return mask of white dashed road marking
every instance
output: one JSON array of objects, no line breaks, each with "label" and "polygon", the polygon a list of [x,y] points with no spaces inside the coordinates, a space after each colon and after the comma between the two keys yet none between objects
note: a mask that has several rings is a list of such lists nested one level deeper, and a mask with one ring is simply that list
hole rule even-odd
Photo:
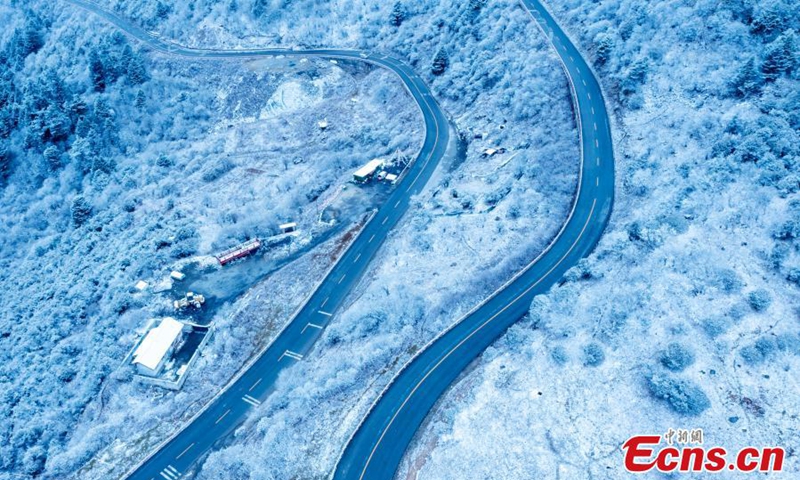
[{"label": "white dashed road marking", "polygon": [[243,395],[242,400],[249,404],[253,406],[259,406],[261,402],[253,397],[249,395]]},{"label": "white dashed road marking", "polygon": [[248,390],[248,392],[252,391],[262,380],[263,379],[258,379]]},{"label": "white dashed road marking", "polygon": [[229,409],[215,421],[215,425],[217,424],[229,414],[231,410]]},{"label": "white dashed road marking", "polygon": [[192,443],[185,449],[176,457],[176,460],[179,459],[195,445],[195,443]]}]

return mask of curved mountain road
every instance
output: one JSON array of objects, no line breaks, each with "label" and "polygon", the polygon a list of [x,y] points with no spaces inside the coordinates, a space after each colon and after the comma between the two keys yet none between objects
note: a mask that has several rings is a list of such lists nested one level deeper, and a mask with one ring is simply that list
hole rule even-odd
[{"label": "curved mountain road", "polygon": [[190,471],[191,467],[220,441],[230,435],[269,394],[279,374],[310,351],[350,291],[356,284],[381,245],[408,208],[411,197],[422,190],[445,153],[449,142],[450,126],[444,113],[436,103],[425,83],[410,67],[391,57],[345,49],[319,49],[297,50],[273,48],[238,50],[209,50],[189,48],[167,42],[91,2],[83,0],[65,0],[69,3],[89,11],[113,24],[129,36],[146,44],[154,50],[177,56],[199,59],[240,59],[287,56],[364,61],[389,70],[398,76],[420,109],[425,123],[425,139],[416,159],[409,167],[390,195],[287,325],[266,349],[255,358],[213,399],[185,426],[164,442],[148,457],[124,478],[139,480],[177,480]]},{"label": "curved mountain road", "polygon": [[581,138],[581,169],[578,189],[571,214],[557,237],[545,251],[507,284],[417,354],[395,377],[370,410],[346,446],[332,475],[333,480],[385,480],[393,478],[406,449],[430,410],[461,372],[500,335],[511,325],[527,313],[534,296],[545,292],[562,277],[566,271],[595,247],[608,223],[614,197],[614,171],[613,148],[608,115],[600,86],[591,69],[578,50],[539,0],[520,0],[523,5],[550,41],[560,58],[569,81]]}]

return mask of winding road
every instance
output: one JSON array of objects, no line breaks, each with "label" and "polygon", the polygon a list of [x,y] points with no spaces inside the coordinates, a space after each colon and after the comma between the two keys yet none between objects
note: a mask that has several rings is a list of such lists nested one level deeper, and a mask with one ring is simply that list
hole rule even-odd
[{"label": "winding road", "polygon": [[449,141],[450,126],[444,113],[436,103],[425,83],[410,67],[391,57],[353,50],[331,49],[292,50],[287,49],[209,50],[190,48],[168,43],[97,5],[83,0],[66,1],[89,11],[113,24],[129,36],[146,44],[152,49],[172,55],[201,59],[240,59],[287,56],[363,61],[389,70],[398,76],[420,109],[425,123],[425,139],[416,159],[410,166],[387,200],[377,211],[287,325],[267,348],[255,358],[200,412],[185,426],[167,440],[124,478],[135,480],[177,480],[190,471],[191,467],[220,441],[230,435],[269,394],[280,373],[295,362],[300,361],[309,352],[349,293],[357,283],[388,234],[408,209],[410,198],[421,191],[444,155]]},{"label": "winding road", "polygon": [[[549,40],[560,58],[570,83],[581,140],[581,168],[577,193],[567,222],[547,249],[505,285],[418,353],[393,379],[351,437],[331,475],[334,480],[391,479],[416,432],[433,406],[467,365],[511,325],[527,313],[533,296],[547,291],[572,266],[596,246],[609,220],[614,196],[614,161],[609,119],[599,83],[584,58],[539,0],[520,0]],[[407,65],[386,56],[350,50],[328,49],[294,50],[272,48],[245,50],[208,50],[189,48],[169,43],[85,0],[66,0],[109,21],[130,36],[159,51],[184,57],[221,59],[290,56],[364,61],[392,71],[399,77],[419,107],[425,122],[425,139],[418,156],[384,205],[380,208],[276,339],[229,383],[206,407],[125,477],[138,480],[177,480],[190,472],[194,464],[245,421],[250,412],[268,396],[281,370],[306,356],[367,267],[380,245],[408,208],[411,196],[421,191],[445,153],[449,141],[450,125],[421,78]]]},{"label": "winding road", "polygon": [[614,171],[613,148],[608,115],[599,83],[582,55],[545,7],[537,0],[521,0],[522,4],[549,40],[560,58],[570,84],[581,140],[581,168],[578,189],[569,218],[556,238],[544,252],[508,283],[423,349],[398,373],[371,409],[347,444],[332,475],[334,480],[388,480],[393,478],[405,451],[425,418],[437,401],[466,367],[511,325],[527,313],[534,296],[545,292],[560,279],[566,271],[595,247],[608,223],[614,197]]}]

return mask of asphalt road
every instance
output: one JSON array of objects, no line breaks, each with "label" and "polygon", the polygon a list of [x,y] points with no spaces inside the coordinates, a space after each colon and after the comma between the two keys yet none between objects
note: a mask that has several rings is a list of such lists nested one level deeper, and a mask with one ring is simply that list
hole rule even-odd
[{"label": "asphalt road", "polygon": [[519,275],[425,348],[401,370],[368,413],[345,448],[333,474],[334,480],[388,480],[393,478],[404,453],[419,427],[435,403],[464,369],[511,325],[526,314],[534,296],[545,292],[562,277],[565,272],[595,247],[607,224],[613,203],[614,189],[613,149],[608,116],[599,83],[578,50],[538,0],[520,0],[551,42],[560,57],[572,88],[581,137],[582,165],[578,190],[571,215],[555,241]]},{"label": "asphalt road", "polygon": [[166,42],[95,4],[81,0],[66,0],[71,4],[81,7],[112,23],[128,35],[159,51],[183,57],[217,59],[238,59],[289,56],[364,61],[390,70],[398,76],[421,110],[425,124],[425,140],[418,155],[392,193],[285,328],[265,351],[259,356],[189,423],[124,478],[139,480],[175,480],[184,476],[196,462],[243,423],[254,408],[264,401],[281,371],[304,357],[313,346],[350,291],[354,287],[388,234],[407,210],[411,196],[421,191],[445,153],[449,139],[449,125],[446,116],[433,99],[429,90],[422,80],[410,67],[391,57],[350,50],[328,49],[294,50],[283,49],[221,50],[205,50],[188,48]]}]

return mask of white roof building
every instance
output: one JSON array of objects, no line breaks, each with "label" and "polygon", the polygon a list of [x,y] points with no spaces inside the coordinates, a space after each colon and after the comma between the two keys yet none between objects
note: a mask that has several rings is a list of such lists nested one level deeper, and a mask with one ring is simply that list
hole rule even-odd
[{"label": "white roof building", "polygon": [[279,225],[279,229],[283,232],[285,233],[289,233],[295,231],[297,227],[297,223],[295,222],[290,222]]},{"label": "white roof building", "polygon": [[165,359],[169,351],[180,337],[183,329],[183,324],[170,317],[163,318],[159,325],[149,331],[136,350],[133,355],[133,363],[145,369],[148,373],[157,374]]},{"label": "white roof building", "polygon": [[363,166],[357,170],[354,174],[354,178],[356,181],[363,182],[367,180],[379,168],[383,165],[383,161],[380,159],[373,159]]}]

